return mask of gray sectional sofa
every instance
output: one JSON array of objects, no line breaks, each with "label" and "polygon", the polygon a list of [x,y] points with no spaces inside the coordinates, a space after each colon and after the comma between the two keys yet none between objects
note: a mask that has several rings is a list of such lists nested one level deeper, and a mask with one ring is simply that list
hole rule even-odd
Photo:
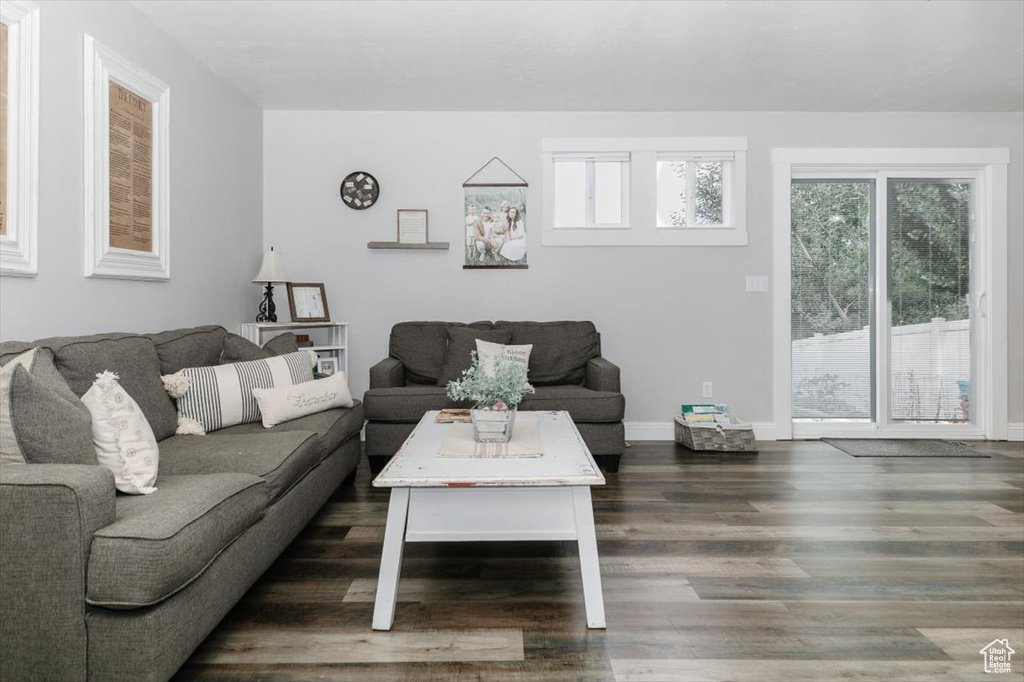
[{"label": "gray sectional sofa", "polygon": [[114,334],[0,343],[0,364],[31,347],[49,350],[57,369],[75,394],[84,395],[96,373],[112,369],[146,416],[159,442],[159,473],[154,494],[138,496],[116,493],[112,472],[96,464],[0,462],[0,680],[166,680],[171,676],[343,482],[352,481],[359,458],[363,410],[358,401],[352,409],[333,409],[264,429],[260,422],[234,426],[203,436],[175,436],[176,410],[159,377],[185,367],[218,364],[226,343],[239,342],[220,327],[201,327],[150,335]]},{"label": "gray sectional sofa", "polygon": [[366,416],[365,445],[372,472],[378,473],[406,439],[426,411],[455,406],[446,396],[447,380],[458,377],[460,369],[468,366],[470,349],[475,348],[474,338],[515,345],[533,345],[529,363],[529,379],[536,389],[536,394],[526,396],[520,406],[520,410],[567,410],[599,465],[609,472],[616,472],[625,447],[623,416],[626,402],[620,388],[619,368],[601,356],[600,335],[591,321],[528,322],[486,321],[466,324],[455,322],[405,322],[394,325],[389,339],[389,356],[370,368],[370,387],[363,397]]}]

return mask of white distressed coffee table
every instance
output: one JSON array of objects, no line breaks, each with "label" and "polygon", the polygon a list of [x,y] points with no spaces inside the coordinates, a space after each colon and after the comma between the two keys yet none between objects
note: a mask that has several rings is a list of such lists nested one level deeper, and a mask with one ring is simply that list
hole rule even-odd
[{"label": "white distressed coffee table", "polygon": [[407,440],[372,483],[374,487],[391,488],[391,492],[372,625],[374,630],[389,630],[393,626],[404,542],[469,541],[575,540],[578,544],[588,628],[605,628],[605,617],[590,488],[606,482],[567,412],[518,412],[516,429],[525,418],[538,420],[543,452],[541,457],[463,458],[436,456],[450,424],[436,424],[437,411],[427,412]]}]

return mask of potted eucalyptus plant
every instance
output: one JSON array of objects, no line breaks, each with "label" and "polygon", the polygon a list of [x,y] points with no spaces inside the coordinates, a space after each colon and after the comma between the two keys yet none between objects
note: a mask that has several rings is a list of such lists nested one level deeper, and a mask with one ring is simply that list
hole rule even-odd
[{"label": "potted eucalyptus plant", "polygon": [[535,393],[534,387],[527,382],[527,366],[522,363],[500,355],[491,362],[485,364],[474,350],[469,368],[463,372],[460,378],[447,383],[447,396],[453,400],[473,402],[474,406],[470,411],[475,439],[479,442],[508,442],[511,438],[517,408],[526,393]]}]

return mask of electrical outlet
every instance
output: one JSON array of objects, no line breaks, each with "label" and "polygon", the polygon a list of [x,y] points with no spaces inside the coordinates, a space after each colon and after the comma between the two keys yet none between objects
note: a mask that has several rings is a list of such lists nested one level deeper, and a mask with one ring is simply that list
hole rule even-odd
[{"label": "electrical outlet", "polygon": [[713,382],[709,381],[702,382],[702,397],[707,398],[713,398]]},{"label": "electrical outlet", "polygon": [[763,293],[769,291],[769,284],[767,276],[746,276],[746,292],[754,292]]}]

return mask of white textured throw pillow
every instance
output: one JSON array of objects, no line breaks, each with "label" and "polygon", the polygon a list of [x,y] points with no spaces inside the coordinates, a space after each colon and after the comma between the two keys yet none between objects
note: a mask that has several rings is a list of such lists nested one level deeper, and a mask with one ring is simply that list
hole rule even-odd
[{"label": "white textured throw pillow", "polygon": [[177,400],[178,420],[177,434],[201,434],[238,424],[260,421],[260,410],[252,390],[287,386],[312,381],[317,355],[311,349],[269,358],[215,366],[188,368],[162,378],[168,393]]},{"label": "white textured throw pillow", "polygon": [[92,415],[93,442],[99,464],[114,472],[116,488],[121,492],[133,494],[148,494],[158,490],[153,485],[157,479],[158,467],[158,448],[153,431],[138,405],[117,382],[119,376],[109,371],[98,374],[96,381],[81,399]]},{"label": "white textured throw pillow", "polygon": [[529,364],[529,358],[533,347],[532,344],[522,345],[506,345],[477,339],[476,343],[478,355],[485,372],[491,375],[495,360],[502,355],[506,358],[523,364],[528,370]]},{"label": "white textured throw pillow", "polygon": [[291,386],[265,389],[253,389],[252,393],[258,403],[264,427],[270,428],[278,424],[304,416],[339,407],[352,407],[354,403],[344,372],[340,371],[329,377]]}]

